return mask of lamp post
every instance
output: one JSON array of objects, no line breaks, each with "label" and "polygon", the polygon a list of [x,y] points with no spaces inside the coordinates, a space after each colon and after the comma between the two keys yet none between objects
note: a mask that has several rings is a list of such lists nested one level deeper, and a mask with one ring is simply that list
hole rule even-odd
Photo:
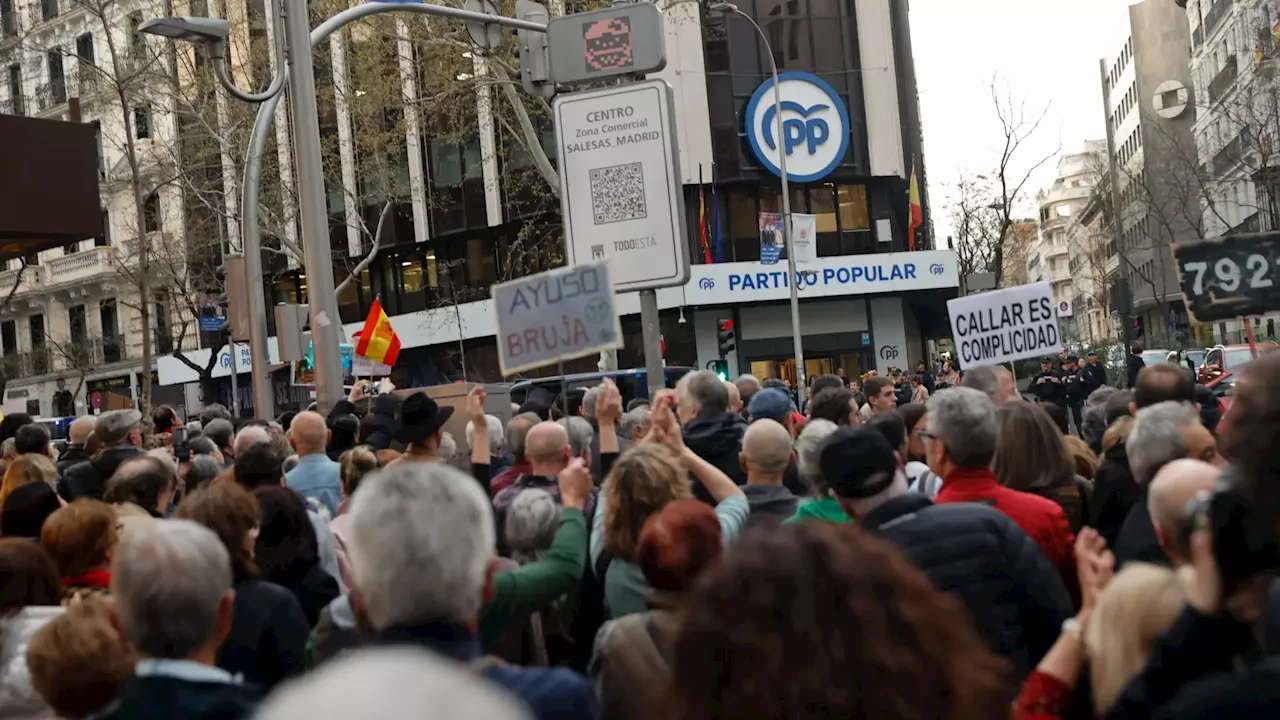
[{"label": "lamp post", "polygon": [[798,301],[798,282],[793,241],[790,197],[783,129],[782,99],[777,67],[768,38],[756,21],[730,2],[718,2],[710,5],[709,10],[730,13],[738,16],[750,23],[759,37],[766,51],[771,72],[773,87],[775,135],[778,153],[778,165],[781,182],[783,225],[787,262],[791,320],[793,328],[793,341],[797,382],[797,396],[802,402],[806,392],[806,374],[802,342]]}]

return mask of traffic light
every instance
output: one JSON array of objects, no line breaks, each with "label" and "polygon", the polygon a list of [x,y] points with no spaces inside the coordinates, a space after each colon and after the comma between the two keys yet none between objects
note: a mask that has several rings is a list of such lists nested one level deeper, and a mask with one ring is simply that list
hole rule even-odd
[{"label": "traffic light", "polygon": [[1134,318],[1133,322],[1134,334],[1134,339],[1141,339],[1144,335],[1145,324],[1143,315]]},{"label": "traffic light", "polygon": [[727,319],[720,319],[717,321],[718,345],[717,344],[719,358],[723,359],[732,351],[736,348],[734,341],[735,337],[733,320]]},{"label": "traffic light", "polygon": [[724,358],[716,360],[710,361],[709,365],[709,369],[712,369],[722,381],[728,381],[728,363]]}]

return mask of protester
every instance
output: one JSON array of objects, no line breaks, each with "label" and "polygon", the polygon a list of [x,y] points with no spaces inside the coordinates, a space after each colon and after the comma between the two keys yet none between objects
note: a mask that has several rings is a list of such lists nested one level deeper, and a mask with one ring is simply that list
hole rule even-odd
[{"label": "protester", "polygon": [[0,707],[6,720],[43,720],[50,716],[50,709],[32,685],[27,662],[27,649],[32,638],[41,627],[64,611],[61,605],[62,593],[57,566],[39,545],[24,539],[8,538],[0,540]]},{"label": "protester", "polygon": [[1106,406],[1109,399],[1121,390],[1108,386],[1104,386],[1090,392],[1085,401],[1082,412],[1082,423],[1079,427],[1079,435],[1096,455],[1102,455],[1102,437],[1110,423],[1106,419]]},{"label": "protester", "polygon": [[212,482],[221,471],[220,465],[213,455],[195,454],[187,465],[186,473],[183,477],[183,491],[184,495],[206,486]]},{"label": "protester", "polygon": [[[531,488],[519,494],[511,503],[506,515],[503,534],[507,541],[509,557],[516,567],[527,566],[544,560],[554,544],[562,516],[560,501],[544,490]],[[521,642],[510,651],[513,655],[505,657],[519,664],[530,664],[542,667],[561,664],[561,660],[570,656],[572,611],[571,598],[566,595],[554,600],[549,607],[533,612],[518,632],[507,631]],[[502,640],[493,645],[503,645]]]},{"label": "protester", "polygon": [[1075,465],[1075,474],[1087,481],[1093,480],[1099,464],[1098,458],[1085,441],[1074,435],[1065,435],[1063,439]]},{"label": "protester", "polygon": [[1039,405],[1028,403],[1012,403],[997,409],[998,439],[991,467],[997,479],[1007,488],[1044,497],[1058,504],[1065,514],[1072,532],[1077,532],[1088,522],[1089,483],[1075,474],[1075,463],[1060,432],[1048,415]]},{"label": "protester", "polygon": [[621,440],[625,440],[629,443],[636,443],[643,439],[649,427],[649,407],[645,405],[625,412],[620,420],[618,431]]},{"label": "protester", "polygon": [[835,423],[825,420],[811,420],[796,440],[794,449],[799,477],[809,490],[807,500],[798,504],[796,512],[792,517],[784,521],[784,524],[799,523],[814,521],[828,521],[846,523],[850,521],[837,499],[831,496],[820,469],[818,461],[818,449],[825,438],[836,431],[838,427]]},{"label": "protester", "polygon": [[49,516],[61,507],[62,503],[52,488],[43,483],[33,483],[15,489],[5,500],[0,510],[0,536],[8,538],[24,538],[38,543],[42,527]]},{"label": "protester", "polygon": [[254,551],[259,531],[260,510],[254,496],[236,483],[215,483],[188,496],[178,508],[177,517],[194,521],[212,530],[228,552],[235,595],[230,631],[218,653],[217,666],[265,688],[269,688],[304,669],[304,650],[310,628],[299,602],[290,591],[278,585],[260,580],[260,573],[254,562]]},{"label": "protester", "polygon": [[921,434],[925,429],[924,419],[927,411],[926,404],[914,403],[899,410],[907,436],[907,455],[902,459],[911,492],[919,493],[931,498],[935,496],[941,485],[941,479],[930,470],[927,464],[925,444]]},{"label": "protester", "polygon": [[34,422],[33,418],[28,413],[7,413],[0,421],[0,441],[2,441],[14,438],[17,430]]},{"label": "protester", "polygon": [[233,446],[234,428],[229,419],[216,418],[212,420],[204,422],[204,436],[214,443],[221,454],[225,465],[230,466],[234,461]]},{"label": "protester", "polygon": [[253,446],[265,444],[270,445],[275,453],[283,459],[284,455],[280,454],[279,450],[272,442],[272,436],[266,427],[254,424],[245,424],[236,433],[232,446],[232,457],[237,458]]},{"label": "protester", "polygon": [[860,416],[864,421],[876,414],[896,410],[897,402],[897,396],[892,379],[878,376],[868,377],[863,386],[867,399],[867,404],[860,409]]},{"label": "protester", "polygon": [[1065,436],[1070,434],[1070,423],[1067,409],[1062,405],[1056,403],[1039,401],[1034,404],[1047,415],[1061,436]]},{"label": "protester", "polygon": [[896,550],[858,530],[824,522],[750,533],[705,572],[688,597],[672,652],[671,716],[680,720],[749,720],[781,718],[880,718],[905,717],[986,720],[1008,714],[1007,664],[988,650],[967,623],[954,621],[965,614],[959,602],[938,590]]},{"label": "protester", "polygon": [[[822,476],[847,514],[860,527],[898,547],[941,591],[954,593],[966,605],[978,631],[991,649],[1012,661],[1016,680],[1026,676],[1054,642],[1060,625],[1071,613],[1070,597],[1057,572],[1027,535],[1009,517],[978,503],[933,504],[927,497],[909,492],[905,475],[890,443],[877,426],[860,429],[841,429],[827,438],[818,449]],[[939,538],[946,538],[945,548],[939,546]]]},{"label": "protester", "polygon": [[135,410],[116,410],[104,413],[97,418],[94,433],[104,444],[104,449],[90,460],[72,466],[63,473],[63,478],[68,502],[83,497],[101,499],[107,481],[124,461],[142,455],[141,413]]},{"label": "protester", "polygon": [[822,390],[816,395],[809,406],[809,418],[827,420],[841,426],[861,424],[862,420],[853,392],[841,386]]},{"label": "protester", "polygon": [[[424,392],[416,392],[404,399],[400,406],[396,419],[398,424],[395,439],[407,447],[401,462],[429,461],[447,459],[441,451],[445,424],[455,409],[450,406],[441,407]],[[485,477],[486,485],[489,479]]]},{"label": "protester", "polygon": [[597,636],[590,670],[605,717],[617,720],[643,720],[659,717],[664,709],[671,679],[668,661],[678,628],[678,611],[682,599],[705,569],[721,556],[723,545],[720,523],[712,507],[694,500],[676,500],[645,521],[636,545],[637,560],[651,589],[646,598],[647,611],[626,616],[606,623]]},{"label": "protester", "polygon": [[49,430],[41,424],[32,423],[18,429],[14,435],[15,449],[19,456],[26,454],[36,454],[56,459],[51,447]]},{"label": "protester", "polygon": [[82,498],[51,514],[41,530],[41,544],[57,564],[65,599],[87,594],[109,594],[111,561],[118,539],[116,515],[112,507],[103,501]]},{"label": "protester", "polygon": [[84,718],[112,702],[120,693],[126,681],[134,674],[137,656],[133,648],[113,625],[113,615],[110,605],[102,599],[90,598],[69,607],[65,612],[46,623],[32,636],[26,656],[32,685],[58,717],[68,720]]},{"label": "protester", "polygon": [[[352,563],[356,574],[357,602],[380,644],[407,644],[425,647],[460,663],[473,663],[481,657],[481,645],[476,631],[487,585],[493,580],[491,559],[495,540],[492,515],[485,491],[463,473],[437,463],[399,463],[368,478],[352,502]],[[597,718],[600,713],[588,682],[566,669],[538,669],[489,664],[476,666],[474,671],[508,690],[530,707],[537,718]],[[583,463],[577,462],[572,497],[561,487],[565,505],[583,500],[582,479],[591,484]],[[564,514],[582,524],[582,517],[566,507]]]},{"label": "protester", "polygon": [[271,720],[391,720],[411,711],[415,717],[460,720],[528,720],[532,715],[516,699],[469,669],[461,668],[438,654],[407,646],[363,650],[333,662],[285,685],[266,699],[255,717]]},{"label": "protester", "polygon": [[726,380],[724,385],[729,397],[728,409],[730,413],[741,415],[744,408],[744,404],[736,384]]},{"label": "protester", "polygon": [[741,374],[734,382],[738,389],[741,401],[744,407],[748,408],[753,397],[761,388],[760,381],[754,375],[748,374]]},{"label": "protester", "polygon": [[350,519],[349,508],[352,496],[363,479],[380,467],[376,455],[366,447],[355,447],[345,452],[339,460],[342,484],[343,499],[338,508],[337,516],[330,522],[330,529],[333,535],[340,573],[339,579],[343,587],[349,587],[354,579],[349,563],[348,547],[350,528]]},{"label": "protester", "polygon": [[344,452],[356,446],[356,439],[359,432],[359,419],[351,414],[342,414],[325,419],[330,434],[330,438],[325,451],[327,457],[332,460],[337,461]]},{"label": "protester", "polygon": [[212,403],[205,405],[199,416],[199,420],[207,435],[211,421],[222,419],[231,422],[233,418],[229,410],[223,405],[219,403]]},{"label": "protester", "polygon": [[922,404],[926,403],[931,392],[929,387],[925,383],[928,374],[917,373],[912,375],[909,380],[912,391],[911,398],[911,403]]},{"label": "protester", "polygon": [[175,409],[167,405],[163,405],[155,408],[152,413],[153,428],[153,432],[157,434],[170,434],[174,428],[183,427],[182,423]]},{"label": "protester", "polygon": [[944,371],[940,381],[942,387],[952,387],[960,385],[961,379],[953,360],[949,359],[943,362]]},{"label": "protester", "polygon": [[1145,362],[1141,356],[1143,349],[1142,345],[1135,343],[1130,348],[1129,354],[1126,358],[1126,388],[1134,388],[1138,383],[1138,377],[1140,372],[1145,366]]},{"label": "protester", "polygon": [[670,407],[675,404],[670,391],[660,391],[653,412],[653,425],[646,443],[636,446],[618,459],[603,486],[590,538],[591,566],[604,584],[609,611],[613,618],[644,611],[644,597],[648,589],[641,570],[635,563],[635,545],[644,522],[669,502],[692,497],[688,477],[692,475],[714,501],[725,541],[732,542],[749,515],[749,505],[741,489],[724,473],[685,444]]},{"label": "protester", "polygon": [[298,600],[310,626],[314,626],[321,610],[341,594],[337,580],[321,568],[315,530],[309,519],[305,505],[299,496],[290,489],[277,486],[260,486],[253,491],[261,512],[258,536],[255,542],[254,559],[263,579],[290,590]]},{"label": "protester", "polygon": [[[799,500],[783,483],[787,469],[793,466],[794,457],[790,433],[779,423],[770,419],[753,419],[743,438],[743,447],[740,457],[740,464],[747,477],[747,483],[742,489],[750,508],[750,517],[752,521],[762,518],[768,518],[779,521],[789,518],[795,513]],[[826,389],[823,394],[838,391]],[[772,391],[761,391],[757,396]]]},{"label": "protester", "polygon": [[85,447],[89,437],[93,433],[96,420],[93,416],[82,416],[77,418],[69,425],[67,433],[67,445],[59,456],[55,466],[60,479],[67,469],[81,462],[89,460],[91,456]]},{"label": "protester", "polygon": [[1127,439],[1132,429],[1132,416],[1129,409],[1132,402],[1132,391],[1118,391],[1107,400],[1104,411],[1107,427],[1101,438],[1101,461],[1094,479],[1094,495],[1091,510],[1092,519],[1089,524],[1100,532],[1110,545],[1114,544],[1120,528],[1132,507],[1139,502],[1140,492],[1130,468],[1127,451]]},{"label": "protester", "polygon": [[956,385],[977,390],[986,395],[997,408],[1011,402],[1017,401],[1022,398],[1017,392],[1014,378],[1007,368],[999,365],[993,366],[981,366],[968,369]]},{"label": "protester", "polygon": [[995,405],[983,392],[961,386],[930,398],[923,437],[926,441],[928,463],[932,471],[943,478],[943,486],[934,499],[939,503],[966,502],[985,502],[1006,514],[1033,539],[1070,585],[1074,579],[1074,565],[1071,555],[1074,536],[1062,508],[1051,500],[1001,486],[990,467],[997,448],[998,430]]},{"label": "protester", "polygon": [[[528,432],[525,443],[525,455],[530,463],[531,473],[522,476],[511,486],[494,496],[495,528],[498,532],[497,548],[500,554],[506,555],[505,528],[507,510],[520,495],[529,490],[540,490],[546,492],[559,502],[559,474],[566,469],[574,456],[585,460],[581,438],[577,449],[571,446],[569,433],[563,424],[567,418],[557,422],[548,421],[538,423]],[[620,407],[620,402],[614,402],[611,409],[602,409],[601,422],[612,428]],[[589,523],[596,510],[596,495],[593,491],[587,497],[583,509]]]},{"label": "protester", "polygon": [[13,460],[8,466],[3,475],[3,480],[0,484],[0,504],[4,503],[10,493],[20,487],[34,483],[42,483],[53,489],[56,485],[57,477],[55,463],[44,454],[22,454]]},{"label": "protester", "polygon": [[[1159,469],[1179,458],[1189,458],[1211,463],[1219,462],[1214,438],[1200,422],[1196,408],[1185,402],[1167,401],[1145,407],[1136,413],[1126,446],[1132,476],[1138,487],[1138,499],[1129,512],[1119,530],[1114,548],[1117,567],[1124,567],[1127,562],[1139,561],[1169,566],[1170,560],[1161,547],[1150,511],[1149,501],[1149,486]],[[1144,369],[1144,374],[1157,368]]]},{"label": "protester", "polygon": [[[705,370],[687,373],[678,381],[675,392],[677,402],[676,411],[680,420],[683,444],[699,457],[712,465],[738,485],[745,483],[746,478],[738,463],[742,439],[746,426],[741,416],[728,412],[728,396],[718,376],[712,371]],[[693,491],[697,499],[712,503],[713,499],[708,489],[694,482]],[[660,410],[655,406],[653,413]]]},{"label": "protester", "polygon": [[[500,420],[495,416],[486,414],[484,418],[488,428],[488,450],[490,458],[491,473],[499,474],[511,466],[513,459],[504,449],[504,429]],[[475,424],[474,420],[468,420],[464,433],[468,449],[475,447]]]},{"label": "protester", "polygon": [[[912,376],[913,380],[919,378],[919,384],[925,388],[925,399],[934,392],[935,383],[932,374],[928,369],[928,365],[924,359],[919,359],[916,364],[916,368]],[[924,402],[919,400],[914,401],[915,402]]]},{"label": "protester", "polygon": [[145,456],[127,461],[121,465],[109,482],[103,500],[112,504],[116,514],[119,543],[123,543],[126,537],[150,527],[164,517],[175,494],[176,487],[171,466],[158,458]]},{"label": "protester", "polygon": [[132,643],[140,657],[133,677],[126,681],[120,698],[95,717],[107,720],[142,718],[222,718],[236,720],[250,716],[258,699],[256,692],[215,663],[220,647],[232,630],[235,599],[230,556],[213,532],[191,521],[172,521],[130,538],[115,562],[112,586],[115,602],[113,611],[123,635]]},{"label": "protester", "polygon": [[299,458],[297,467],[284,474],[286,485],[309,502],[325,508],[331,517],[336,516],[342,493],[339,465],[328,457],[326,450],[332,435],[326,426],[325,418],[318,413],[305,411],[294,417],[289,435],[289,443]]}]

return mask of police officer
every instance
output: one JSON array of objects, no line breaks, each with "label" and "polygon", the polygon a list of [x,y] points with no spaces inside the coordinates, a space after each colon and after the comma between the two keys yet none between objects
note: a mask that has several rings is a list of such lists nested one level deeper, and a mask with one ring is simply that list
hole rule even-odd
[{"label": "police officer", "polygon": [[1087,395],[1079,365],[1079,358],[1074,355],[1069,355],[1064,359],[1061,373],[1065,391],[1065,395],[1071,418],[1078,434],[1080,432],[1082,417],[1082,407]]},{"label": "police officer", "polygon": [[1098,359],[1095,351],[1089,350],[1086,354],[1086,361],[1080,369],[1080,375],[1085,399],[1095,390],[1107,384],[1107,374],[1104,366],[1098,363]]},{"label": "police officer", "polygon": [[1041,371],[1032,378],[1031,389],[1036,395],[1040,402],[1051,402],[1066,407],[1066,401],[1065,388],[1061,374],[1053,368],[1053,359],[1047,356],[1041,359]]}]

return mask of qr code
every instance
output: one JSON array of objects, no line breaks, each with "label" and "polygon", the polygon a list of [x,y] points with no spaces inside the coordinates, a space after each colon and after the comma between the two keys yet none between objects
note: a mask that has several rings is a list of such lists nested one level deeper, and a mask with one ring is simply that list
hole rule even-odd
[{"label": "qr code", "polygon": [[643,171],[641,162],[589,170],[594,223],[598,225],[645,218],[647,214],[645,199]]}]

